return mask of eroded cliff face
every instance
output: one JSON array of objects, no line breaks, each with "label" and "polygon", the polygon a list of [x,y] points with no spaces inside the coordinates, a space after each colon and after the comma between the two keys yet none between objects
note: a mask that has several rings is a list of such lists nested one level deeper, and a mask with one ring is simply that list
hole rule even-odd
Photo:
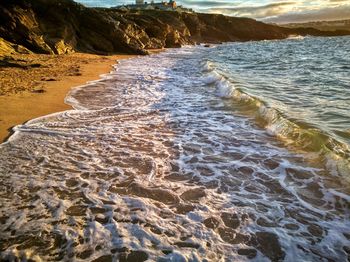
[{"label": "eroded cliff face", "polygon": [[119,21],[112,18],[101,10],[86,8],[69,0],[52,1],[46,0],[5,0],[0,3],[0,36],[7,41],[20,45],[36,53],[53,53],[60,54],[75,51],[87,52],[101,54],[121,52],[126,53],[144,53],[137,36],[129,35],[120,28]]},{"label": "eroded cliff face", "polygon": [[324,32],[306,30],[288,29],[266,24],[247,18],[237,18],[214,14],[183,13],[152,10],[123,12],[114,9],[88,8],[71,0],[1,0],[0,5],[0,45],[4,47],[0,51],[3,55],[6,49],[12,52],[27,52],[61,54],[77,51],[99,54],[121,53],[140,54],[147,54],[146,49],[151,49],[167,47],[180,47],[186,44],[194,44],[198,42],[211,42],[242,41],[286,38],[288,35],[298,33],[303,34],[328,35]]}]

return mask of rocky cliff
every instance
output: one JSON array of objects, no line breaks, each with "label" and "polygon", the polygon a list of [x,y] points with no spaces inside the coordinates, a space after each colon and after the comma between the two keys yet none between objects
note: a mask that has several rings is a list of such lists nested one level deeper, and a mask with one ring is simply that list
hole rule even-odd
[{"label": "rocky cliff", "polygon": [[211,42],[242,41],[287,38],[290,34],[333,35],[329,32],[321,32],[315,29],[289,29],[258,22],[252,19],[228,17],[222,15],[193,13],[182,13],[167,11],[152,10],[144,11],[129,11],[125,12],[115,9],[88,8],[71,0],[1,0],[0,5],[0,54],[24,52],[63,54],[76,51],[100,54],[122,53],[139,54],[147,53],[146,49],[169,47],[179,47],[185,44],[193,44],[197,42]]}]

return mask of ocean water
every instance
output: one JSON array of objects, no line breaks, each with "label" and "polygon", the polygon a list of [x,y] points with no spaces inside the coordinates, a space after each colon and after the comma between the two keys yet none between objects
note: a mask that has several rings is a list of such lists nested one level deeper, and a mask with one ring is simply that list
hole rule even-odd
[{"label": "ocean water", "polygon": [[120,61],[113,72],[98,80],[72,90],[65,100],[75,109],[32,120],[15,128],[15,133],[7,142],[0,145],[0,247],[2,260],[14,257],[46,261],[146,261],[290,261],[348,261],[350,250],[349,114],[347,108],[350,102],[349,37],[336,38],[302,38],[273,41],[224,44],[207,48],[199,46],[170,49],[158,54]]}]

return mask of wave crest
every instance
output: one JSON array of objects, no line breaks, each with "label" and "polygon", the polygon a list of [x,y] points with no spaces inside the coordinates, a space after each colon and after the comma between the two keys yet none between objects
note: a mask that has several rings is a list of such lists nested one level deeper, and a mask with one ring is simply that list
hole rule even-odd
[{"label": "wave crest", "polygon": [[210,65],[211,69],[203,79],[205,84],[215,86],[217,96],[227,99],[233,99],[238,107],[244,112],[254,117],[258,124],[264,127],[268,133],[277,137],[286,144],[294,149],[303,151],[307,153],[317,153],[318,157],[333,175],[342,175],[345,179],[350,181],[350,150],[347,145],[337,140],[329,134],[322,130],[309,124],[291,119],[276,108],[269,105],[267,102],[244,91],[234,85],[233,81],[223,74],[221,74],[214,68],[212,63],[208,62],[205,65]]}]

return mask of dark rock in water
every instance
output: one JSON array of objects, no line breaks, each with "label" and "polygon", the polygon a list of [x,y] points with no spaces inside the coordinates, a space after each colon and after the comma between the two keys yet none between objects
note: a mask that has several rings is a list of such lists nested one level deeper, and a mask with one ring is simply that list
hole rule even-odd
[{"label": "dark rock in water", "polygon": [[249,244],[250,244],[254,246],[259,250],[272,261],[281,261],[285,258],[285,253],[282,249],[279,243],[278,237],[276,234],[269,232],[257,232],[254,237],[253,236],[249,242]]},{"label": "dark rock in water", "polygon": [[236,234],[236,235],[233,243],[236,244],[246,243],[250,240],[250,236],[248,235],[243,234],[239,233]]},{"label": "dark rock in water", "polygon": [[172,254],[172,250],[162,250],[162,252],[166,255],[170,254],[171,252]]},{"label": "dark rock in water", "polygon": [[323,233],[323,231],[321,227],[315,224],[310,224],[312,225],[309,225],[307,229],[308,229],[308,230],[313,236],[318,237],[322,237]]},{"label": "dark rock in water", "polygon": [[102,256],[96,259],[92,260],[92,262],[112,262],[113,260],[112,256],[110,255],[105,255],[103,256]]},{"label": "dark rock in water", "polygon": [[211,45],[209,44],[205,44],[204,47],[211,47]]},{"label": "dark rock in water", "polygon": [[189,248],[193,248],[197,249],[201,246],[200,245],[196,243],[186,242],[177,242],[173,244],[179,247]]},{"label": "dark rock in water", "polygon": [[193,157],[187,162],[192,163],[197,163],[199,161],[197,157]]},{"label": "dark rock in water", "polygon": [[350,240],[350,233],[345,233],[344,231],[343,235],[349,240]]},{"label": "dark rock in water", "polygon": [[245,235],[237,232],[231,228],[227,228],[220,227],[218,230],[220,237],[226,242],[232,244],[242,244],[247,242],[251,238],[247,235]]},{"label": "dark rock in water", "polygon": [[203,222],[205,226],[212,229],[216,229],[219,225],[220,223],[216,218],[212,217],[205,219]]},{"label": "dark rock in water", "polygon": [[300,227],[296,224],[289,223],[291,224],[286,224],[284,227],[290,230],[298,230],[299,228]]},{"label": "dark rock in water", "polygon": [[101,224],[107,224],[109,222],[109,218],[101,215],[99,215],[95,217],[95,221],[99,222]]},{"label": "dark rock in water", "polygon": [[159,10],[122,11],[117,9],[88,8],[71,0],[38,0],[34,1],[26,0],[2,0],[0,4],[0,53],[31,53],[63,54],[76,51],[100,54],[120,53],[139,54],[147,54],[146,49],[151,49],[167,47],[180,47],[186,44],[193,44],[202,42],[209,43],[218,43],[230,41],[241,41],[275,39],[283,39],[292,34],[326,36],[350,34],[348,31],[330,32],[307,28],[283,28],[278,26],[265,24],[248,18],[238,18],[215,14],[166,12]]},{"label": "dark rock in water", "polygon": [[118,253],[124,253],[128,251],[129,249],[126,247],[123,247],[119,248],[115,248],[111,249],[111,253],[113,254]]},{"label": "dark rock in water", "polygon": [[76,205],[78,206],[72,206],[68,208],[66,212],[68,214],[66,215],[75,216],[84,216],[86,214],[86,210],[87,210],[86,206],[80,205]]},{"label": "dark rock in water", "polygon": [[86,259],[88,258],[93,254],[94,250],[89,249],[87,250],[86,250],[82,252],[77,254],[76,256],[81,259]]},{"label": "dark rock in water", "polygon": [[343,249],[348,255],[348,261],[350,257],[350,247],[346,246],[344,246]]},{"label": "dark rock in water", "polygon": [[255,249],[238,249],[237,253],[240,255],[245,256],[250,259],[254,258],[255,256],[256,258],[257,252]]},{"label": "dark rock in water", "polygon": [[196,189],[191,189],[183,193],[182,193],[180,197],[184,200],[189,201],[195,201],[200,199],[201,198],[206,196],[205,190],[202,188],[194,188]]},{"label": "dark rock in water", "polygon": [[131,251],[128,253],[121,253],[119,256],[119,261],[122,262],[142,262],[147,260],[148,259],[148,255],[146,252],[142,251]]},{"label": "dark rock in water", "polygon": [[181,214],[185,214],[194,210],[195,208],[195,206],[194,205],[178,204],[177,206],[176,204],[176,209],[177,213]]},{"label": "dark rock in water", "polygon": [[226,226],[234,229],[238,228],[240,226],[240,222],[239,218],[237,214],[233,214],[225,212],[221,214],[221,217],[223,221]]},{"label": "dark rock in water", "polygon": [[78,185],[79,183],[76,179],[70,178],[72,179],[67,179],[66,182],[65,181],[67,187],[74,187]]},{"label": "dark rock in water", "polygon": [[263,227],[274,227],[279,226],[276,223],[269,221],[266,219],[262,217],[261,216],[258,220],[257,218],[257,224]]},{"label": "dark rock in water", "polygon": [[232,242],[236,235],[236,231],[234,231],[234,230],[230,228],[225,228],[221,227],[218,229],[220,237],[226,242],[233,244],[230,242]]},{"label": "dark rock in water", "polygon": [[179,202],[179,200],[177,196],[173,194],[168,190],[157,188],[151,188],[149,187],[147,188],[137,183],[133,182],[125,190],[125,194],[129,194],[136,195],[140,197],[150,198],[151,199],[168,204],[175,204]]}]

